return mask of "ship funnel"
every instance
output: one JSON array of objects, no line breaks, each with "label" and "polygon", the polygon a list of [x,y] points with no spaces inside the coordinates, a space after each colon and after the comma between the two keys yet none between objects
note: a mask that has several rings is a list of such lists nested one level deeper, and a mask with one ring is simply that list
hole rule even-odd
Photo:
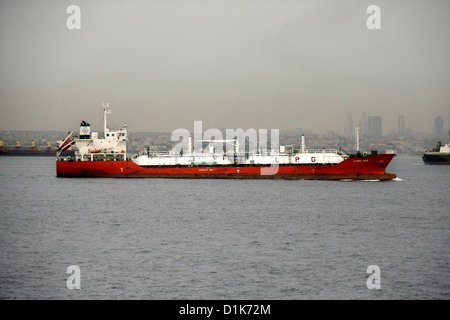
[{"label": "ship funnel", "polygon": [[80,139],[90,139],[91,137],[91,135],[90,124],[83,120],[80,125]]}]

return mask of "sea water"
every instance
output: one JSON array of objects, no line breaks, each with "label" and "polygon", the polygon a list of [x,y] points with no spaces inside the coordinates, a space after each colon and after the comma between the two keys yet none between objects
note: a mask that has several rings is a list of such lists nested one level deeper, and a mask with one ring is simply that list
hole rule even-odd
[{"label": "sea water", "polygon": [[[450,299],[450,166],[425,166],[420,157],[396,156],[387,169],[399,177],[393,181],[310,181],[142,179],[57,178],[54,158],[0,157],[0,299],[278,299]],[[69,289],[72,276],[70,266],[78,267],[80,289]],[[370,285],[375,275],[379,289]],[[374,266],[379,268],[377,274],[370,273]]]}]

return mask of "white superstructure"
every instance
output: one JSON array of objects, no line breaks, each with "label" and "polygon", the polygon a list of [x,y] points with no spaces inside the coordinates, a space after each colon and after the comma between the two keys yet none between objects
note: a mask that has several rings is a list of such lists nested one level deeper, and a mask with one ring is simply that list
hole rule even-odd
[{"label": "white superstructure", "polygon": [[75,150],[75,161],[91,161],[114,160],[127,160],[127,126],[126,124],[121,128],[117,130],[111,130],[108,126],[107,115],[111,113],[109,109],[109,104],[103,104],[104,118],[104,128],[103,136],[99,136],[99,132],[91,132],[91,128],[89,123],[82,121],[80,125],[79,137],[72,139],[71,137],[73,132],[66,138],[59,148],[62,152],[64,145],[72,144]]},{"label": "white superstructure", "polygon": [[[445,145],[441,145],[438,151],[426,151],[425,154],[432,155],[449,155],[450,153],[450,143],[446,143]],[[434,150],[436,150],[435,148]],[[440,145],[440,142],[439,143]]]},{"label": "white superstructure", "polygon": [[[193,150],[191,136],[186,148],[175,148],[168,152],[152,152],[149,147],[146,152],[136,155],[131,161],[143,167],[172,166],[228,165],[335,165],[345,160],[349,156],[335,149],[306,149],[304,136],[302,134],[301,146],[300,150],[294,150],[292,146],[281,146],[277,149],[265,150],[254,152],[244,152],[245,148],[240,148],[239,140],[199,140],[195,142],[206,145],[199,150]],[[126,124],[118,130],[112,130],[108,128],[107,115],[111,112],[108,104],[103,104],[104,118],[104,128],[103,136],[99,136],[99,132],[91,132],[91,128],[89,123],[82,121],[80,127],[80,134],[78,138],[72,139],[72,133],[65,139],[58,149],[62,151],[69,146],[75,146],[75,161],[108,161],[127,160],[127,128]]]}]

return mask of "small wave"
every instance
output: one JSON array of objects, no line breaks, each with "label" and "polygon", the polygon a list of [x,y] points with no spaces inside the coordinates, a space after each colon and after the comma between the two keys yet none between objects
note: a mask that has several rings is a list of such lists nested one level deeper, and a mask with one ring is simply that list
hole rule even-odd
[{"label": "small wave", "polygon": [[367,180],[362,180],[360,181],[367,182],[378,182],[382,180],[376,179],[369,179]]},{"label": "small wave", "polygon": [[395,178],[391,180],[396,181],[402,181],[404,180],[398,177]]}]

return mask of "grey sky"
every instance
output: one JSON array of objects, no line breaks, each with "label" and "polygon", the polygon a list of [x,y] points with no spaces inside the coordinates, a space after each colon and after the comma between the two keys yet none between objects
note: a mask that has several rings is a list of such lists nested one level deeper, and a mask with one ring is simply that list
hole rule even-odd
[{"label": "grey sky", "polygon": [[[4,0],[0,2],[0,130],[74,130],[82,119],[101,129],[102,101],[110,103],[113,110],[112,118],[119,126],[125,120],[132,131],[172,131],[177,128],[193,129],[193,120],[203,120],[203,128],[269,128],[290,129],[301,128],[320,133],[330,129],[342,133],[346,113],[351,112],[354,122],[358,122],[362,112],[383,116],[383,133],[396,129],[398,115],[405,115],[405,126],[417,131],[433,131],[434,117],[442,115],[447,129],[450,104],[450,1],[404,1],[230,0],[226,1],[194,0],[125,1],[77,0],[32,1]],[[381,7],[381,30],[370,30],[366,28],[367,8],[371,3]],[[81,7],[81,30],[67,30],[67,6],[75,4]]]}]

